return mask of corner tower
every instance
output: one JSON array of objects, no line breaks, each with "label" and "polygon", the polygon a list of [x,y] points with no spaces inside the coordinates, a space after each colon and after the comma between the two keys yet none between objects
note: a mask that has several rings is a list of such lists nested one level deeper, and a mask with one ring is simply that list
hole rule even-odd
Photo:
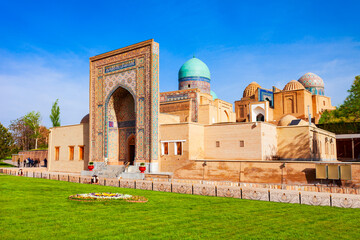
[{"label": "corner tower", "polygon": [[202,92],[210,94],[210,73],[209,69],[206,64],[197,58],[193,57],[193,58],[184,63],[180,69],[178,75],[179,86],[179,90],[188,89],[198,88]]}]

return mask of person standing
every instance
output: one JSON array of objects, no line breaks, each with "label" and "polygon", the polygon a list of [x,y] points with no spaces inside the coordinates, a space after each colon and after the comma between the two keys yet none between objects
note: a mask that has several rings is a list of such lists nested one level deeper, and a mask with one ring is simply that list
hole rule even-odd
[{"label": "person standing", "polygon": [[19,157],[17,161],[18,167],[19,169],[20,167],[20,159]]}]

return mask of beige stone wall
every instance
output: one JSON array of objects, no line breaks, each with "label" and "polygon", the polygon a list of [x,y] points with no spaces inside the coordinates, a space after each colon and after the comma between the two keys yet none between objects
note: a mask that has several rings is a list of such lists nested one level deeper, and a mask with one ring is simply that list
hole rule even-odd
[{"label": "beige stone wall", "polygon": [[318,122],[321,117],[321,113],[327,110],[331,111],[337,109],[331,105],[331,98],[329,97],[318,95],[313,95],[312,98],[312,102],[313,108],[312,115],[314,119],[315,117],[315,123],[319,123]]},{"label": "beige stone wall", "polygon": [[[164,172],[172,172],[177,169],[181,168],[189,163],[189,159],[204,159],[204,126],[200,124],[192,123],[182,123],[180,124],[165,124],[160,126],[160,138],[161,144],[164,142],[168,142],[168,146],[169,150],[168,155],[161,155],[160,160],[160,170]],[[175,143],[181,141],[182,143],[182,155],[175,155]]]},{"label": "beige stone wall", "polygon": [[165,124],[180,123],[180,116],[171,114],[163,113],[162,112],[159,116],[159,124]]},{"label": "beige stone wall", "polygon": [[168,102],[164,102],[160,104],[160,112],[179,116],[180,120],[180,122],[190,122],[191,120],[191,111],[192,107],[191,100],[182,100],[180,101]]},{"label": "beige stone wall", "polygon": [[311,160],[311,148],[309,134],[310,136],[309,127],[307,126],[302,126],[298,127],[292,126],[286,126],[284,127],[277,127],[277,133],[278,151],[277,155],[282,159],[296,159]]},{"label": "beige stone wall", "polygon": [[277,137],[278,145],[278,156],[282,159],[311,160],[328,161],[330,160],[335,161],[337,158],[336,153],[336,143],[335,134],[315,127],[305,126],[287,126],[283,127],[278,127],[277,129],[278,139]]},{"label": "beige stone wall", "polygon": [[[49,137],[48,166],[49,171],[72,172],[79,172],[87,169],[89,158],[89,124],[84,124],[67,126],[51,128]],[[69,146],[74,146],[74,160],[69,160]],[[84,160],[79,160],[79,146],[84,146]],[[55,147],[60,147],[59,152],[59,160],[55,160]]]},{"label": "beige stone wall", "polygon": [[[189,123],[182,123],[178,124],[166,124],[160,125],[160,149],[163,142],[168,142],[168,155],[162,155],[162,151],[160,151],[160,171],[165,172],[171,172],[178,168],[181,168],[189,158]],[[183,147],[182,155],[175,155],[175,149],[174,145],[176,141],[183,141]]]},{"label": "beige stone wall", "polygon": [[275,155],[276,157],[277,153],[277,128],[275,125],[264,123],[263,123],[259,125],[261,128],[261,140],[262,148],[261,146],[262,152],[262,160],[272,160]]},{"label": "beige stone wall", "polygon": [[[262,123],[257,124],[251,123],[231,123],[227,124],[225,123],[223,124],[217,124],[205,126],[205,135],[204,139],[205,155],[205,159],[229,159],[233,160],[238,159],[262,159],[261,129],[260,125],[264,124]],[[244,141],[244,147],[240,147],[240,141]],[[220,143],[219,147],[216,147],[217,140]]]},{"label": "beige stone wall", "polygon": [[337,161],[336,141],[336,137],[334,133],[329,132],[319,128],[311,127],[310,130],[310,135],[312,143],[312,148],[313,158],[317,160],[328,161]]},{"label": "beige stone wall", "polygon": [[[310,92],[306,90],[295,90],[293,91],[283,91],[274,93],[274,114],[273,119],[279,121],[284,115],[290,114],[298,118],[306,119],[308,116],[308,112],[307,107],[309,104],[311,112],[312,106],[312,96]],[[293,103],[291,112],[290,106],[289,99],[292,99]]]}]

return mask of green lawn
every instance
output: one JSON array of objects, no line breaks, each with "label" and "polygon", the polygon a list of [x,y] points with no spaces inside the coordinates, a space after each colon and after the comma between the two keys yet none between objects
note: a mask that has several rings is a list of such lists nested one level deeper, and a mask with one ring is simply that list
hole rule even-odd
[{"label": "green lawn", "polygon": [[[255,201],[215,197],[209,197],[168,193],[72,183],[51,180],[0,175],[0,239],[150,239],[240,239],[340,239],[360,239],[360,209],[348,209]],[[67,200],[68,196],[76,193],[101,192],[105,191],[126,193],[145,196],[150,200],[146,203],[110,202],[82,202]]]}]

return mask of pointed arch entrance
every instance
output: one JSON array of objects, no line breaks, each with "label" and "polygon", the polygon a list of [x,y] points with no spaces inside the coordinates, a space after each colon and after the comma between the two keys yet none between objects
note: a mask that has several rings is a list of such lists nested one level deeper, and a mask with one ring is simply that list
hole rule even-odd
[{"label": "pointed arch entrance", "polygon": [[111,164],[130,162],[134,164],[136,153],[135,145],[136,125],[136,117],[135,100],[131,92],[124,87],[119,86],[119,87],[115,89],[109,97],[106,102],[106,110],[107,108],[106,116],[108,124],[107,125],[107,133],[108,139],[107,143],[108,153],[108,162]]},{"label": "pointed arch entrance", "polygon": [[[90,58],[90,110],[89,133],[90,137],[89,141],[90,161],[99,162],[103,162],[111,164],[121,164],[121,161],[126,161],[128,148],[127,141],[132,133],[135,137],[135,166],[143,162],[150,164],[150,171],[157,172],[159,163],[159,137],[158,135],[159,123],[159,45],[152,39],[95,56]],[[127,98],[120,93],[125,93],[129,96],[128,91],[132,97],[133,104],[123,104]],[[126,118],[131,113],[134,117],[130,119],[122,118],[125,114]],[[134,106],[126,110],[125,106]]]}]

